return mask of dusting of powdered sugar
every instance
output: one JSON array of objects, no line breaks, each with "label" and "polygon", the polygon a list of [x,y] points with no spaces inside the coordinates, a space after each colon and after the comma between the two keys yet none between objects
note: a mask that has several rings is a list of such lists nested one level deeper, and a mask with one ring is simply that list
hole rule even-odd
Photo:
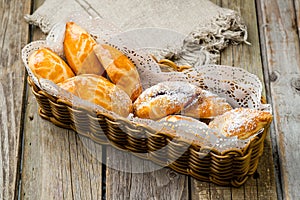
[{"label": "dusting of powdered sugar", "polygon": [[[259,116],[260,117],[262,115],[262,111],[254,110],[256,109],[242,108],[237,108],[223,114],[223,115],[217,117],[212,121],[210,122],[209,127],[216,130],[220,132],[224,135],[228,137],[236,137],[239,132],[242,136],[244,132],[245,133],[249,132],[253,132],[253,130],[257,129]],[[256,135],[259,133],[256,133],[252,135]]]},{"label": "dusting of powdered sugar", "polygon": [[237,109],[232,111],[233,115],[228,115],[231,117],[227,119],[228,120],[222,123],[226,125],[224,128],[225,131],[229,133],[240,132],[245,131],[247,132],[252,130],[256,128],[257,124],[257,123],[254,119],[257,117],[259,117],[259,112],[249,109]]},{"label": "dusting of powdered sugar", "polygon": [[165,98],[169,101],[169,105],[167,106],[174,107],[177,105],[183,106],[188,103],[188,101],[194,97],[195,97],[197,91],[196,86],[193,85],[186,82],[174,81],[166,81],[157,84],[145,90],[138,98],[135,103],[136,109],[140,109],[146,106],[149,106],[149,103],[154,100],[161,98]]},{"label": "dusting of powdered sugar", "polygon": [[115,86],[113,90],[109,92],[109,96],[112,101],[112,106],[111,104],[112,110],[113,111],[114,111],[117,113],[128,113],[128,115],[131,111],[132,103],[130,98],[127,94],[126,92],[119,88],[120,87]]}]

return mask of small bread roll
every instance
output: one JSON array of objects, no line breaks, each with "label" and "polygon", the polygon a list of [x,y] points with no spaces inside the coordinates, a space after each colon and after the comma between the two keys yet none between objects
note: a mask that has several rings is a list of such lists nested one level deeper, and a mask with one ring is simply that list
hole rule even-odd
[{"label": "small bread roll", "polygon": [[254,109],[246,108],[237,108],[222,114],[224,115],[217,116],[214,120],[209,123],[209,128],[214,129],[218,131],[222,134],[227,137],[231,137],[236,136],[240,139],[246,139],[255,134],[260,130],[270,124],[272,120],[272,115],[268,112]]},{"label": "small bread roll", "polygon": [[222,98],[217,95],[210,92],[206,90],[201,90],[201,92],[197,98],[190,104],[185,107],[181,113],[183,115],[189,116],[200,119],[211,119],[228,111],[232,109],[231,105],[227,102],[225,98]]},{"label": "small bread roll", "polygon": [[63,44],[64,48],[65,56],[68,63],[76,75],[81,74],[92,74],[101,75],[105,72],[93,50],[97,43],[88,32],[73,22],[67,22],[66,25],[65,36]]},{"label": "small bread roll", "polygon": [[126,92],[130,97],[133,102],[136,98],[140,95],[142,91],[142,87],[139,75],[137,70],[134,64],[120,51],[110,45],[102,44],[95,47],[95,52],[100,62],[105,69],[108,76],[111,81]]},{"label": "small bread roll", "polygon": [[105,78],[101,76],[90,74],[82,74],[84,75],[79,75],[72,78],[66,80],[58,85],[62,88],[83,99],[101,106],[106,109],[114,112],[120,115],[120,116],[127,117],[132,110],[132,103],[128,95],[122,90],[109,81]]},{"label": "small bread roll", "polygon": [[51,50],[47,48],[42,48],[33,52],[30,56],[28,61],[28,65],[31,70],[37,78],[42,78],[50,80],[54,82],[54,83],[58,83],[63,81],[74,76],[74,74],[70,67],[64,62],[64,60]]},{"label": "small bread roll", "polygon": [[165,81],[167,82],[162,82],[147,89],[138,97],[134,103],[134,109],[135,115],[141,118],[158,119],[162,118],[168,115],[176,113],[180,111],[196,97],[199,89],[195,86],[186,82],[174,81]]}]

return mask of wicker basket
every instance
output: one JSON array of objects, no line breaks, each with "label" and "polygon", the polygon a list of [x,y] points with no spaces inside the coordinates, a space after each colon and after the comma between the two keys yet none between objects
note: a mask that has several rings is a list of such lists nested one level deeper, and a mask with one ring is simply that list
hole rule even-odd
[{"label": "wicker basket", "polygon": [[29,77],[28,82],[39,105],[39,113],[42,118],[50,121],[57,126],[73,130],[79,134],[87,137],[100,144],[111,145],[116,148],[130,152],[139,157],[150,160],[159,165],[163,166],[167,166],[180,173],[189,175],[199,180],[210,182],[223,186],[233,186],[238,187],[245,183],[249,176],[253,175],[256,171],[259,160],[263,152],[264,144],[264,140],[268,131],[268,127],[265,127],[264,131],[253,138],[250,141],[243,149],[233,149],[221,153],[213,147],[201,147],[191,142],[176,138],[172,135],[165,132],[158,132],[145,125],[132,123],[126,119],[122,118],[117,119],[110,115],[105,113],[97,113],[82,107],[75,107],[69,103],[63,100],[50,95],[38,88]]}]

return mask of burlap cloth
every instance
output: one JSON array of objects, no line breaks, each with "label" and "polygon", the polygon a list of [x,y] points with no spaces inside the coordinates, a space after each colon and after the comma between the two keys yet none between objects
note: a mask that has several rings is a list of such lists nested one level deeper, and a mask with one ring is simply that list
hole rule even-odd
[{"label": "burlap cloth", "polygon": [[96,0],[45,0],[44,4],[40,7],[31,15],[25,15],[26,22],[39,26],[44,33],[48,33],[55,24],[75,11],[85,12],[92,17],[99,17],[108,20],[122,30],[128,30],[138,28],[153,27],[171,29],[187,36],[184,39],[181,46],[176,49],[171,49],[164,53],[164,57],[174,60],[181,64],[199,65],[215,63],[219,55],[220,51],[230,44],[237,44],[241,42],[246,42],[247,36],[246,26],[237,12],[229,9],[222,8],[207,0],[189,0],[185,1],[179,0],[164,0],[166,1],[154,0],[141,1],[135,0],[116,0],[112,1]]}]

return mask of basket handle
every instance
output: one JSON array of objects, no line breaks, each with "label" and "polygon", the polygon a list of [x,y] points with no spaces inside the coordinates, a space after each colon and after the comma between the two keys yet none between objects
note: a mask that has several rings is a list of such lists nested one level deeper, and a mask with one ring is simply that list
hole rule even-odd
[{"label": "basket handle", "polygon": [[158,61],[156,57],[152,55],[151,56],[159,65],[162,69],[168,69],[169,72],[171,70],[181,72],[187,69],[193,68],[191,67],[193,66],[185,65],[178,65],[174,62],[168,59],[162,59]]},{"label": "basket handle", "polygon": [[158,61],[158,63],[161,67],[161,65],[165,67],[169,67],[176,71],[181,72],[187,69],[189,69],[193,66],[185,65],[178,65],[172,61],[167,59],[160,59],[162,60]]}]

